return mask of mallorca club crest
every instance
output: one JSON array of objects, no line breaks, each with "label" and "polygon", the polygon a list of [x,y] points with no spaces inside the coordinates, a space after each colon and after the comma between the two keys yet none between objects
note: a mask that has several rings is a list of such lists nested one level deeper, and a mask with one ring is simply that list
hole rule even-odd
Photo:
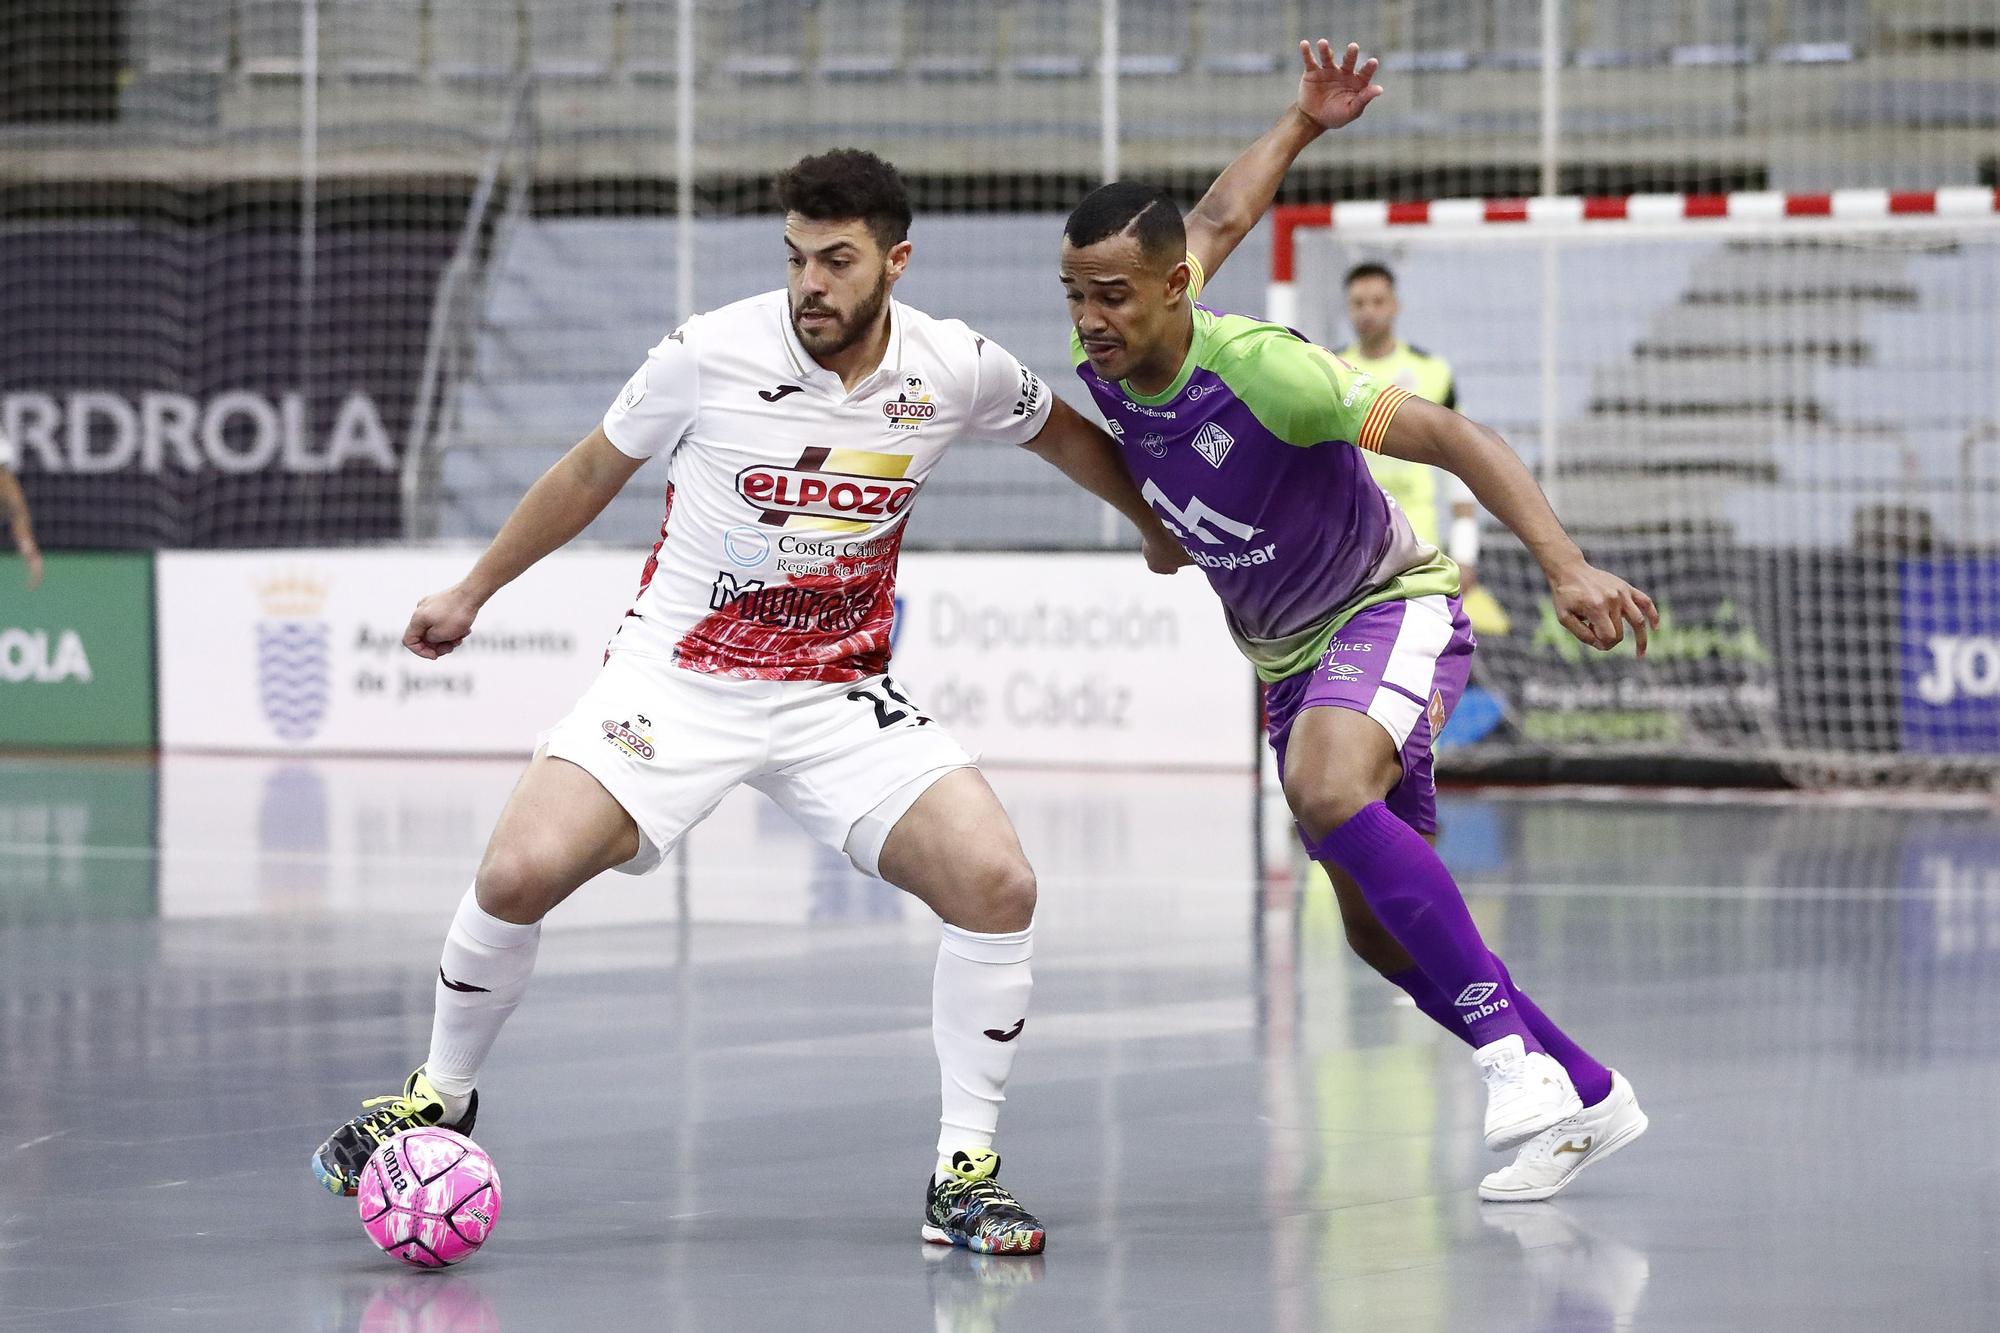
[{"label": "mallorca club crest", "polygon": [[897,397],[884,403],[883,410],[891,429],[913,432],[935,418],[937,408],[926,382],[920,374],[912,372],[902,376]]},{"label": "mallorca club crest", "polygon": [[264,617],[257,626],[259,696],[264,716],[278,738],[297,744],[313,738],[323,722],[329,704],[331,625],[322,615],[328,590],[325,584],[307,575],[283,574],[256,585]]}]

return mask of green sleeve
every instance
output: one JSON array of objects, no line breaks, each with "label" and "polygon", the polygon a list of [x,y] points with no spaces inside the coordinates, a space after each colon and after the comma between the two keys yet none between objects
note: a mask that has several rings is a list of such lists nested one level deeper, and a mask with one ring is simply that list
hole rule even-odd
[{"label": "green sleeve", "polygon": [[1070,338],[1070,354],[1073,368],[1082,365],[1086,359],[1086,357],[1080,335],[1073,327]]},{"label": "green sleeve", "polygon": [[[1385,414],[1370,414],[1386,390],[1393,399],[1403,395],[1396,387],[1349,364],[1330,351],[1302,339],[1282,327],[1229,316],[1218,322],[1218,339],[1208,365],[1269,431],[1295,446],[1306,447],[1329,442],[1349,442],[1375,451],[1388,421]],[[1392,414],[1394,402],[1384,402],[1384,413]]]}]

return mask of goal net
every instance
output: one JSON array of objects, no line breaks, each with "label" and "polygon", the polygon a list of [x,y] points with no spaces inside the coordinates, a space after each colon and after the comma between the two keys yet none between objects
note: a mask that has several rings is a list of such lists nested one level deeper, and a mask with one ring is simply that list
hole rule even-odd
[{"label": "goal net", "polygon": [[1448,733],[1460,771],[1493,762],[1615,760],[1624,779],[1669,778],[1677,761],[1747,763],[1811,782],[1894,780],[1930,785],[1990,784],[2000,769],[2000,296],[2000,220],[1991,188],[1911,193],[1764,194],[1343,205],[1284,210],[1274,248],[1270,312],[1336,349],[1348,342],[1343,277],[1356,262],[1381,261],[1393,269],[1402,311],[1397,334],[1453,363],[1460,409],[1504,434],[1528,463],[1587,554],[1653,594],[1663,620],[1642,663],[1627,644],[1609,655],[1587,651],[1559,626],[1538,568],[1489,515],[1477,579],[1488,595],[1475,680],[1496,706]]}]

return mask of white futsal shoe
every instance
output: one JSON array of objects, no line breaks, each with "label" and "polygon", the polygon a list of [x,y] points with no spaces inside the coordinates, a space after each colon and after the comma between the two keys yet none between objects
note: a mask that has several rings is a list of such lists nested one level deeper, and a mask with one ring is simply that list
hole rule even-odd
[{"label": "white futsal shoe", "polygon": [[1611,1091],[1602,1101],[1563,1120],[1527,1143],[1512,1164],[1488,1174],[1479,1185],[1481,1199],[1498,1202],[1547,1200],[1563,1189],[1584,1167],[1614,1153],[1644,1132],[1649,1123],[1625,1077],[1613,1070]]},{"label": "white futsal shoe", "polygon": [[1474,1052],[1489,1093],[1483,1135],[1490,1151],[1501,1151],[1521,1145],[1580,1111],[1583,1105],[1565,1069],[1545,1052],[1527,1052],[1521,1036],[1511,1035],[1481,1047]]}]

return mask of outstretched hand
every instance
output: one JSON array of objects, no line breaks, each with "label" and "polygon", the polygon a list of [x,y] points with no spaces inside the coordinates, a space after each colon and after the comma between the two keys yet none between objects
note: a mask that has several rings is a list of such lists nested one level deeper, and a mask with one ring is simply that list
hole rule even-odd
[{"label": "outstretched hand", "polygon": [[1638,656],[1645,656],[1649,629],[1657,629],[1660,620],[1652,599],[1622,579],[1584,563],[1574,570],[1550,579],[1553,599],[1559,622],[1582,643],[1606,652],[1621,643],[1628,623],[1634,634]]},{"label": "outstretched hand", "polygon": [[1357,66],[1361,51],[1357,44],[1348,44],[1342,59],[1336,63],[1331,42],[1321,38],[1317,43],[1302,40],[1299,46],[1304,65],[1296,104],[1304,114],[1326,130],[1338,129],[1358,118],[1370,102],[1385,90],[1372,82],[1379,61],[1371,57]]}]

